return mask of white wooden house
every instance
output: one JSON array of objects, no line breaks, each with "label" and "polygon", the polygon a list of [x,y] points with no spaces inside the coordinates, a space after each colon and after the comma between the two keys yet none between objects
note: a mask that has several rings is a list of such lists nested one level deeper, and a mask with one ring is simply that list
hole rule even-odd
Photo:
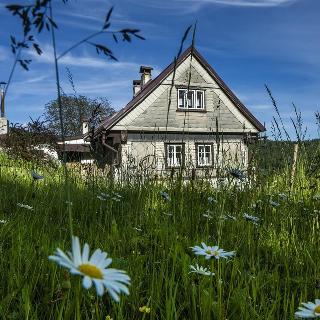
[{"label": "white wooden house", "polygon": [[102,123],[97,129],[91,141],[92,146],[99,158],[100,162],[111,165],[120,172],[149,171],[162,175],[182,168],[187,171],[192,170],[195,175],[209,174],[215,176],[217,168],[231,167],[246,168],[248,161],[248,153],[247,142],[248,138],[257,137],[259,133],[265,131],[264,127],[232,92],[209,64],[195,48],[190,47],[181,54],[179,58],[160,73],[156,78],[152,79],[152,67],[140,67],[141,80],[133,80],[133,98],[126,106],[113,116]]}]

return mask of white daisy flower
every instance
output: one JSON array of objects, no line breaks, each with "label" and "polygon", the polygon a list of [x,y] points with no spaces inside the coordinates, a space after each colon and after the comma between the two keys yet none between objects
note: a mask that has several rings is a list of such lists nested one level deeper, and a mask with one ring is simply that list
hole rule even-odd
[{"label": "white daisy flower", "polygon": [[303,307],[299,307],[299,309],[296,313],[295,311],[295,316],[299,318],[315,318],[320,317],[320,299],[315,299],[315,303],[310,302],[306,303],[302,303]]},{"label": "white daisy flower", "polygon": [[43,176],[38,173],[34,171],[31,171],[32,178],[35,180],[40,180],[44,179],[44,176]]},{"label": "white daisy flower", "polygon": [[244,213],[243,216],[246,220],[250,221],[256,224],[259,222],[260,218],[259,218],[255,216],[250,215],[246,213]]},{"label": "white daisy flower", "polygon": [[2,224],[5,224],[9,221],[7,220],[0,220],[1,225]]},{"label": "white daisy flower", "polygon": [[162,198],[166,201],[170,201],[170,197],[167,192],[163,191],[161,191],[160,194]]},{"label": "white daisy flower", "polygon": [[191,271],[188,273],[196,273],[202,275],[208,276],[212,276],[216,274],[212,272],[208,270],[208,269],[198,265],[197,263],[195,266],[191,265],[190,266]]},{"label": "white daisy flower", "polygon": [[219,202],[214,198],[212,197],[208,197],[208,201],[210,204],[215,203]]},{"label": "white daisy flower", "polygon": [[228,252],[223,249],[222,249],[217,246],[208,246],[203,242],[201,243],[202,247],[198,246],[192,247],[191,248],[196,255],[201,255],[205,256],[205,259],[215,258],[216,259],[224,258],[226,259],[235,255],[235,251]]},{"label": "white daisy flower", "polygon": [[229,214],[225,214],[227,215],[223,215],[222,218],[222,219],[227,220],[231,220],[235,221],[236,219],[237,218]]},{"label": "white daisy flower", "polygon": [[212,211],[207,210],[206,213],[205,213],[201,215],[209,220],[213,218],[212,214],[211,216],[210,213]]},{"label": "white daisy flower", "polygon": [[17,206],[23,208],[30,210],[33,210],[33,206],[32,208],[31,206],[20,203],[17,203]]},{"label": "white daisy flower", "polygon": [[272,200],[269,201],[269,202],[271,206],[275,207],[279,207],[281,205],[279,203]]},{"label": "white daisy flower", "polygon": [[107,257],[107,253],[103,252],[99,249],[95,250],[90,259],[89,258],[89,245],[86,243],[83,248],[82,253],[81,252],[80,242],[78,237],[72,236],[72,252],[65,254],[61,249],[57,248],[55,255],[49,257],[49,259],[64,267],[68,268],[71,274],[83,276],[82,284],[85,289],[91,288],[93,282],[94,284],[98,295],[102,296],[105,290],[107,291],[116,302],[119,302],[119,294],[122,293],[128,295],[129,291],[126,285],[130,285],[130,278],[125,271],[116,269],[108,268],[112,261],[112,259]]}]

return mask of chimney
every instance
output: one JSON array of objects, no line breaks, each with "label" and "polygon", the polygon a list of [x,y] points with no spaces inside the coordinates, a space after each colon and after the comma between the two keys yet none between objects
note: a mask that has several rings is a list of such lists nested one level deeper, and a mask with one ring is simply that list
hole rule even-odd
[{"label": "chimney", "polygon": [[4,91],[1,87],[0,92],[0,117],[3,118],[5,117],[5,110],[4,97],[5,99],[4,92]]},{"label": "chimney", "polygon": [[0,92],[0,135],[3,135],[8,133],[9,125],[8,121],[5,117],[5,112],[4,97],[5,99],[4,92],[4,91],[1,87]]},{"label": "chimney", "polygon": [[153,70],[153,68],[151,67],[146,66],[142,66],[140,67],[141,79],[141,88],[147,83],[151,80],[151,70]]},{"label": "chimney", "polygon": [[82,123],[82,134],[84,135],[88,133],[89,131],[89,122],[86,120],[85,119]]},{"label": "chimney", "polygon": [[141,80],[133,80],[133,95],[134,97],[140,92],[141,88]]}]

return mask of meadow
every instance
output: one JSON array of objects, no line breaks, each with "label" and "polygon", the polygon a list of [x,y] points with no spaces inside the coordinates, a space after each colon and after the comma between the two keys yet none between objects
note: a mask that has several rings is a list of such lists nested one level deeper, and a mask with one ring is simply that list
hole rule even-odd
[{"label": "meadow", "polygon": [[[320,296],[320,236],[320,193],[318,177],[308,172],[309,165],[303,159],[299,161],[294,180],[291,179],[291,164],[287,163],[276,170],[265,171],[249,184],[236,185],[231,177],[229,183],[217,188],[204,181],[192,181],[186,184],[178,179],[163,181],[147,180],[142,183],[138,181],[119,184],[107,178],[93,175],[82,178],[77,172],[69,170],[67,180],[63,169],[9,159],[1,154],[0,167],[0,290],[1,294],[0,307],[1,319],[96,319],[104,320],[137,319],[224,319],[292,319],[301,302],[312,301]],[[91,250],[99,248],[113,259],[111,267],[126,271],[131,278],[130,295],[120,295],[120,303],[115,302],[107,292],[100,298],[93,287],[87,291],[82,285],[81,277],[70,274],[67,269],[48,259],[58,247],[66,252],[71,250],[71,234],[78,236],[81,244],[88,243]],[[206,259],[202,256],[195,255],[191,247],[200,246],[202,242],[211,246],[217,245],[227,251],[235,251],[235,255],[227,259]],[[208,275],[192,272],[190,266],[198,265],[207,269]],[[45,179],[35,180],[31,175],[32,170],[40,173]]]}]

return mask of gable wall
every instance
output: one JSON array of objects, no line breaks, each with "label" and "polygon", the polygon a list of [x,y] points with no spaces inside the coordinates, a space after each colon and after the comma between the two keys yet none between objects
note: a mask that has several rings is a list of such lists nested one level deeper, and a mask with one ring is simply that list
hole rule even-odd
[{"label": "gable wall", "polygon": [[[245,118],[222,91],[217,84],[195,58],[191,60],[189,56],[177,69],[174,84],[175,84],[170,93],[172,74],[167,77],[151,94],[134,109],[121,120],[118,123],[112,130],[136,130],[151,131],[156,130],[165,131],[166,127],[168,107],[169,101],[171,96],[171,103],[169,111],[167,131],[174,131],[201,132],[215,132],[217,122],[219,132],[257,132],[253,125]],[[205,90],[205,102],[206,112],[187,112],[177,111],[177,86],[188,85],[190,70],[191,76],[190,86]]]}]

